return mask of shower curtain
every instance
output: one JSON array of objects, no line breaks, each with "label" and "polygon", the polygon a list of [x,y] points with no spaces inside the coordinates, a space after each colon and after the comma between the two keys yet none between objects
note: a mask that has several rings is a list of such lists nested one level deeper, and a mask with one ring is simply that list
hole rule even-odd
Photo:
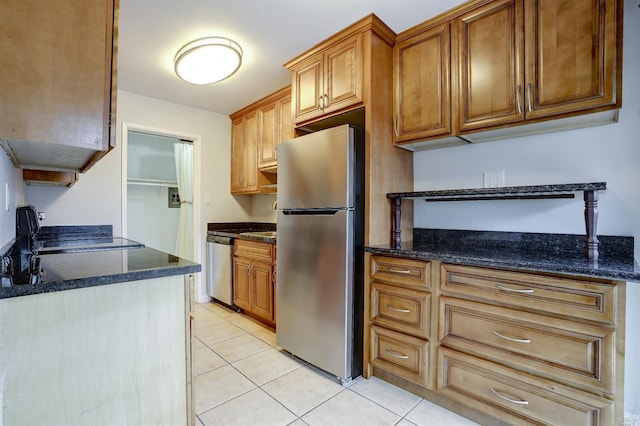
[{"label": "shower curtain", "polygon": [[189,260],[194,260],[194,248],[195,244],[194,239],[194,223],[193,196],[194,190],[193,185],[194,179],[193,172],[194,164],[193,143],[189,142],[180,142],[174,144],[174,149],[177,177],[178,189],[180,200],[179,220],[176,247],[176,255]]}]

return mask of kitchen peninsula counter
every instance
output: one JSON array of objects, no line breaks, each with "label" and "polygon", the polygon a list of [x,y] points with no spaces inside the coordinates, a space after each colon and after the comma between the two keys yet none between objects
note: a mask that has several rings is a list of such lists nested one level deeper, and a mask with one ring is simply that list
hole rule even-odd
[{"label": "kitchen peninsula counter", "polygon": [[102,424],[107,417],[112,424],[161,424],[184,425],[193,424],[192,385],[191,371],[192,345],[191,339],[194,279],[191,274],[200,271],[200,265],[126,239],[110,236],[110,232],[79,232],[37,235],[29,253],[17,243],[3,249],[3,285],[0,289],[0,386],[3,390],[0,408],[0,424]]},{"label": "kitchen peninsula counter", "polygon": [[365,247],[365,251],[378,255],[395,256],[474,266],[514,270],[537,273],[555,273],[586,277],[640,282],[640,267],[633,257],[633,237],[599,236],[601,247],[600,258],[595,261],[588,259],[582,251],[584,236],[578,235],[475,231],[421,229],[414,229],[413,241],[402,242],[400,247],[388,244]]},{"label": "kitchen peninsula counter", "polygon": [[147,247],[143,244],[109,235],[110,227],[97,227],[51,227],[57,231],[65,228],[75,231],[79,229],[86,232],[73,232],[46,234],[43,238],[44,244],[37,244],[33,254],[11,254],[12,244],[7,245],[2,251],[5,264],[11,262],[2,275],[2,287],[0,287],[0,299],[89,287],[195,273],[201,270],[200,265],[185,259]]}]

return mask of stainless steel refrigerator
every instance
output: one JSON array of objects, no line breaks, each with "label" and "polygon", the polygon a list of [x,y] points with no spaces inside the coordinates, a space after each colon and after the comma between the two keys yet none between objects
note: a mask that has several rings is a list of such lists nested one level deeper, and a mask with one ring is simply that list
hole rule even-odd
[{"label": "stainless steel refrigerator", "polygon": [[344,383],[362,374],[363,292],[364,175],[364,135],[348,124],[312,133],[283,143],[278,148],[277,242],[276,331],[277,344],[294,355],[326,371]]}]

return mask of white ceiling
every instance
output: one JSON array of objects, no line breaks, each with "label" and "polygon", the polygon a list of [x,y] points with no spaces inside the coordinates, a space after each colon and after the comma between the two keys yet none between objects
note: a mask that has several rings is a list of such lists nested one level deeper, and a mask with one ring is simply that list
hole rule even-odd
[{"label": "white ceiling", "polygon": [[[424,21],[463,2],[459,0],[182,0],[120,0],[118,60],[118,89],[220,113],[227,115],[278,89],[290,84],[290,73],[283,67],[284,63],[368,14],[373,12],[397,33]],[[186,83],[176,76],[173,70],[173,59],[176,52],[185,43],[204,36],[224,36],[239,42],[244,52],[243,62],[239,71],[228,79],[211,85],[199,86]]]}]

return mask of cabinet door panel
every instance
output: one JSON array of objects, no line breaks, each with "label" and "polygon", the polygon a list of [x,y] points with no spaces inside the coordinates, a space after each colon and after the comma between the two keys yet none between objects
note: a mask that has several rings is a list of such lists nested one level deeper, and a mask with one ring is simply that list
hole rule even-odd
[{"label": "cabinet door panel", "polygon": [[256,315],[269,321],[273,321],[274,317],[273,300],[274,300],[272,276],[272,267],[267,264],[263,264],[254,262],[252,271],[254,283],[252,298],[252,306],[251,311]]},{"label": "cabinet door panel", "polygon": [[245,117],[245,133],[244,156],[244,171],[245,181],[244,190],[247,192],[258,192],[259,189],[258,178],[257,145],[258,145],[258,125],[257,114],[255,114]]},{"label": "cabinet door panel", "polygon": [[292,73],[292,91],[295,95],[296,102],[295,107],[295,124],[318,116],[322,114],[321,102],[322,90],[322,55],[320,54],[308,59],[297,66]]},{"label": "cabinet door panel", "polygon": [[363,59],[362,34],[357,35],[348,39],[327,50],[324,57],[325,66],[324,107],[324,114],[331,112],[362,102]]},{"label": "cabinet door panel", "polygon": [[278,142],[277,104],[273,103],[262,108],[258,111],[259,131],[260,139],[258,157],[258,164],[259,168],[270,166],[275,164],[275,148]]},{"label": "cabinet door panel", "polygon": [[241,258],[234,258],[234,265],[233,288],[234,292],[233,299],[235,305],[243,309],[251,310],[251,278],[249,274],[249,270],[250,262],[247,261]]},{"label": "cabinet door panel", "polygon": [[457,21],[457,35],[459,55],[460,103],[460,131],[471,130],[493,125],[524,120],[524,111],[522,103],[523,81],[522,56],[522,10],[520,1],[512,0],[502,0],[474,10],[460,17]]},{"label": "cabinet door panel", "polygon": [[61,145],[69,145],[96,150],[106,150],[109,146],[109,121],[111,90],[111,35],[113,23],[113,1],[84,2],[75,0],[64,0],[49,4],[34,0],[22,0],[11,2],[2,2],[0,6],[0,26],[2,34],[0,62],[0,137]]},{"label": "cabinet door panel", "polygon": [[244,123],[242,119],[234,120],[232,124],[231,157],[231,193],[241,192],[244,187],[244,150],[245,142]]},{"label": "cabinet door panel", "polygon": [[616,102],[615,83],[615,0],[570,1],[538,0],[525,3],[526,30],[526,71],[528,103],[532,104],[532,111],[527,110],[527,117],[531,118],[566,112],[603,105],[610,105]]},{"label": "cabinet door panel", "polygon": [[397,44],[394,48],[394,73],[395,91],[394,114],[395,141],[400,142],[420,138],[424,138],[451,133],[450,46],[450,24],[447,23]]}]

